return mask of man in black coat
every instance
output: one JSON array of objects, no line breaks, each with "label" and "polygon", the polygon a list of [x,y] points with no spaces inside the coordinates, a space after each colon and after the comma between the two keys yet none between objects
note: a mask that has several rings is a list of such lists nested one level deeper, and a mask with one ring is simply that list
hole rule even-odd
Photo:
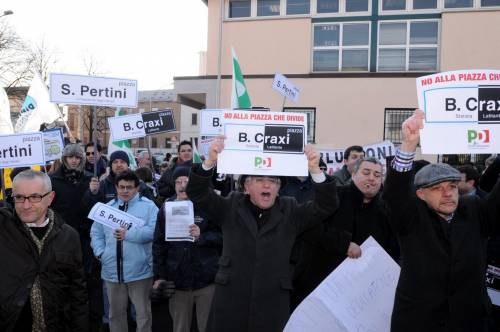
[{"label": "man in black coat", "polygon": [[413,188],[411,173],[412,163],[420,136],[419,131],[423,126],[423,112],[418,110],[402,124],[403,141],[388,171],[383,194],[389,210],[390,221],[398,237],[402,256],[401,272],[397,286],[390,330],[395,332],[430,331],[487,331],[491,304],[486,291],[485,283],[486,261],[486,247],[488,238],[495,230],[499,215],[500,201],[500,187],[498,183],[485,200],[475,196],[459,197],[458,188],[460,173],[447,164],[431,164],[424,167],[415,175]]},{"label": "man in black coat", "polygon": [[397,241],[390,228],[385,208],[379,194],[383,177],[383,166],[377,159],[370,157],[362,157],[354,164],[351,183],[337,188],[339,203],[339,208],[325,222],[302,234],[297,240],[297,245],[299,249],[299,257],[294,277],[294,290],[292,298],[292,310],[319,285],[333,270],[339,266],[346,257],[357,258],[361,253],[359,246],[371,235],[391,256],[397,260]]},{"label": "man in black coat", "polygon": [[218,156],[224,146],[223,137],[218,137],[210,147],[208,158],[191,172],[187,189],[188,196],[207,216],[221,227],[223,236],[223,251],[219,264],[219,270],[215,278],[215,292],[207,330],[221,332],[246,331],[259,332],[282,331],[289,316],[289,299],[292,288],[291,275],[293,267],[290,263],[290,255],[297,235],[320,222],[333,212],[337,207],[335,183],[327,180],[318,165],[320,155],[310,146],[306,146],[305,152],[315,189],[315,200],[299,205],[294,198],[277,196],[280,185],[280,178],[272,176],[247,176],[244,182],[245,193],[233,192],[227,197],[218,196],[209,188],[210,177]]},{"label": "man in black coat", "polygon": [[11,332],[35,331],[60,332],[88,331],[88,310],[87,297],[82,265],[81,251],[78,233],[56,215],[48,208],[54,197],[49,177],[43,173],[31,170],[26,170],[17,175],[13,182],[13,196],[16,214],[12,215],[7,209],[0,210],[0,264],[3,270],[0,274],[0,331]]}]

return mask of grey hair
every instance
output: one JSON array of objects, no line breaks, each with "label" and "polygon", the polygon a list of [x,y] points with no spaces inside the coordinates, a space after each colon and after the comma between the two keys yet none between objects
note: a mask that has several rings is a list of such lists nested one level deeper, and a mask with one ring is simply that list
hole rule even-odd
[{"label": "grey hair", "polygon": [[357,159],[354,165],[353,173],[355,173],[359,170],[362,163],[364,162],[368,162],[381,166],[381,167],[383,171],[383,166],[379,159],[372,157],[365,157]]},{"label": "grey hair", "polygon": [[47,192],[52,191],[52,186],[51,181],[48,175],[47,174],[36,170],[29,169],[24,171],[23,171],[16,175],[13,180],[13,188],[14,188],[17,181],[26,180],[32,180],[36,178],[40,178],[42,180],[44,189],[46,189]]},{"label": "grey hair", "polygon": [[141,151],[138,155],[138,158],[144,158],[146,154],[149,156],[149,152],[146,150]]}]

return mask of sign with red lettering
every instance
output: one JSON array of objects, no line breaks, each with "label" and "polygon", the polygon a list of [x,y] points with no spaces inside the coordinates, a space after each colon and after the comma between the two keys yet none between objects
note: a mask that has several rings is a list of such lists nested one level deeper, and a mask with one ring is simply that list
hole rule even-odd
[{"label": "sign with red lettering", "polygon": [[302,113],[295,113],[244,111],[225,111],[222,115],[222,124],[223,132],[226,137],[225,147],[218,159],[218,172],[229,174],[277,175],[290,176],[304,176],[308,175],[307,160],[304,154],[304,147],[306,143],[307,123],[306,115]]},{"label": "sign with red lettering", "polygon": [[417,91],[419,106],[425,113],[424,128],[421,133],[421,142],[422,152],[426,154],[492,153],[498,152],[500,145],[500,70],[459,70],[425,76],[417,79]]}]

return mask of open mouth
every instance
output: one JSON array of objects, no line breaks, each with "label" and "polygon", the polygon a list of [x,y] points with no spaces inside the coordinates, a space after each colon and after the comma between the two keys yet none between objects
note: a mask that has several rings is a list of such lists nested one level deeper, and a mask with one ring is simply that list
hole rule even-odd
[{"label": "open mouth", "polygon": [[262,192],[261,195],[263,198],[268,199],[270,198],[271,194],[270,192]]}]

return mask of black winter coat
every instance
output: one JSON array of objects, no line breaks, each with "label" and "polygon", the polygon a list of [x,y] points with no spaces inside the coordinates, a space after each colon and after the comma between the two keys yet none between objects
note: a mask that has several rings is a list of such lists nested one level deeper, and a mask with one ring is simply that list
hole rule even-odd
[{"label": "black winter coat", "polygon": [[219,270],[215,278],[215,290],[207,330],[217,332],[272,332],[282,331],[289,317],[289,300],[292,287],[291,277],[293,267],[290,263],[290,255],[296,236],[316,223],[320,222],[333,212],[337,207],[335,184],[331,182],[314,185],[316,200],[299,205],[294,198],[278,197],[274,205],[270,209],[270,217],[259,230],[244,193],[234,192],[227,197],[218,196],[209,188],[210,176],[202,176],[204,172],[200,169],[191,171],[187,191],[188,197],[194,202],[195,206],[206,213],[209,220],[221,226],[223,237],[223,251],[219,264]]},{"label": "black winter coat", "polygon": [[347,185],[338,187],[339,208],[325,222],[302,234],[297,241],[300,248],[299,258],[294,278],[294,304],[297,305],[324,280],[327,276],[345,260],[350,242],[360,245],[371,235],[397,262],[398,251],[396,238],[390,227],[385,207],[378,194],[368,203],[363,203],[364,195],[352,182]]},{"label": "black winter coat", "polygon": [[83,271],[79,235],[74,229],[66,224],[56,215],[53,228],[51,232],[46,239],[45,245],[40,256],[35,244],[19,219],[4,209],[0,209],[0,265],[3,269],[0,275],[0,331],[7,332],[12,330],[24,306],[29,299],[31,289],[37,275],[40,279],[43,302],[43,310],[47,332],[73,332],[88,331],[88,308],[86,288]]},{"label": "black winter coat", "polygon": [[78,231],[84,233],[88,234],[91,224],[87,218],[88,213],[82,207],[79,203],[88,189],[92,174],[85,171],[80,173],[80,177],[73,183],[64,176],[65,166],[61,165],[50,177],[52,185],[52,189],[55,193],[55,197],[52,203],[51,208],[61,216],[64,221]]},{"label": "black winter coat", "polygon": [[429,208],[425,202],[417,198],[412,188],[412,172],[398,172],[389,167],[383,195],[389,209],[390,221],[398,237],[402,256],[401,272],[397,287],[390,331],[399,332],[443,331],[460,332],[485,331],[491,304],[485,288],[486,254],[487,240],[494,230],[498,220],[500,204],[500,187],[498,183],[486,200],[475,196],[460,198],[457,208],[449,225],[449,236],[446,227],[446,221]]},{"label": "black winter coat", "polygon": [[200,236],[195,242],[183,241],[165,241],[165,207],[163,204],[158,213],[153,244],[153,266],[155,279],[162,279],[173,281],[176,289],[185,290],[196,290],[207,286],[213,283],[218,269],[218,262],[222,249],[222,235],[220,229],[201,216],[199,212],[195,209],[195,223],[200,229]]}]

